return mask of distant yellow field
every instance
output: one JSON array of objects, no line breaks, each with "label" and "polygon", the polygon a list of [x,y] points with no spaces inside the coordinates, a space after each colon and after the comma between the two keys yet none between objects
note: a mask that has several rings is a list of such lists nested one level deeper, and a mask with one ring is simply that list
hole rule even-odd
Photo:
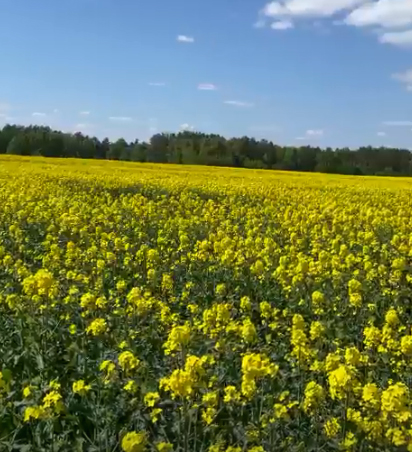
[{"label": "distant yellow field", "polygon": [[412,451],[412,284],[412,179],[399,178],[357,177],[208,167],[125,163],[93,160],[50,159],[0,156],[0,450],[55,451],[118,451],[241,452],[365,450]]}]

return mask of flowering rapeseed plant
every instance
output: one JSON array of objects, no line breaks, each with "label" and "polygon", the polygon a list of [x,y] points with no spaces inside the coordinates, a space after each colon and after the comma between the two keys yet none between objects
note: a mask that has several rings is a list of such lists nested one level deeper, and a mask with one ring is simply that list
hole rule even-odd
[{"label": "flowering rapeseed plant", "polygon": [[87,450],[135,452],[249,452],[341,450],[412,451],[412,325],[411,314],[412,184],[409,179],[374,178],[178,166],[47,159],[0,156],[0,450]]}]

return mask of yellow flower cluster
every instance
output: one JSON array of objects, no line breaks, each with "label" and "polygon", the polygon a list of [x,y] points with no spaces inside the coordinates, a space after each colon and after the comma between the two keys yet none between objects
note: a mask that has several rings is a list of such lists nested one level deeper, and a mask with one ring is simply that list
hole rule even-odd
[{"label": "yellow flower cluster", "polygon": [[126,452],[160,451],[263,452],[295,450],[412,451],[412,321],[411,317],[412,263],[412,184],[409,179],[376,178],[166,165],[0,156],[0,443],[11,450],[28,445],[46,450],[118,450]]}]

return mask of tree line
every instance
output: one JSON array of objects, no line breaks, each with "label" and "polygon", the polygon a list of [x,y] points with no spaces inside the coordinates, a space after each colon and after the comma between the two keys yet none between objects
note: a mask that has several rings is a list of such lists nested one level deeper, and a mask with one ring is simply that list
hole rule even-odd
[{"label": "tree line", "polygon": [[0,153],[19,155],[33,155],[49,157],[61,157],[90,158],[143,162],[189,164],[239,167],[261,169],[274,169],[359,175],[412,175],[412,153],[406,149],[367,146],[352,150],[348,148],[324,149],[312,146],[281,146],[266,140],[258,140],[249,137],[233,138],[227,139],[219,135],[188,131],[176,133],[163,133],[153,135],[148,142],[136,140],[131,142],[121,139],[113,142],[106,138],[102,140],[79,133],[65,133],[42,126],[30,126],[6,125],[0,131]]}]

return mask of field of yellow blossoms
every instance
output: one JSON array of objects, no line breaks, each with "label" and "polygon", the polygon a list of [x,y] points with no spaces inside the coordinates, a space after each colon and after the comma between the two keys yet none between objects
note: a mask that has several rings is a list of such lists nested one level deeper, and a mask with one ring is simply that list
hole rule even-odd
[{"label": "field of yellow blossoms", "polygon": [[43,452],[154,452],[395,451],[412,451],[412,180],[334,176],[295,173],[32,158],[14,158],[0,157],[0,451]]}]

